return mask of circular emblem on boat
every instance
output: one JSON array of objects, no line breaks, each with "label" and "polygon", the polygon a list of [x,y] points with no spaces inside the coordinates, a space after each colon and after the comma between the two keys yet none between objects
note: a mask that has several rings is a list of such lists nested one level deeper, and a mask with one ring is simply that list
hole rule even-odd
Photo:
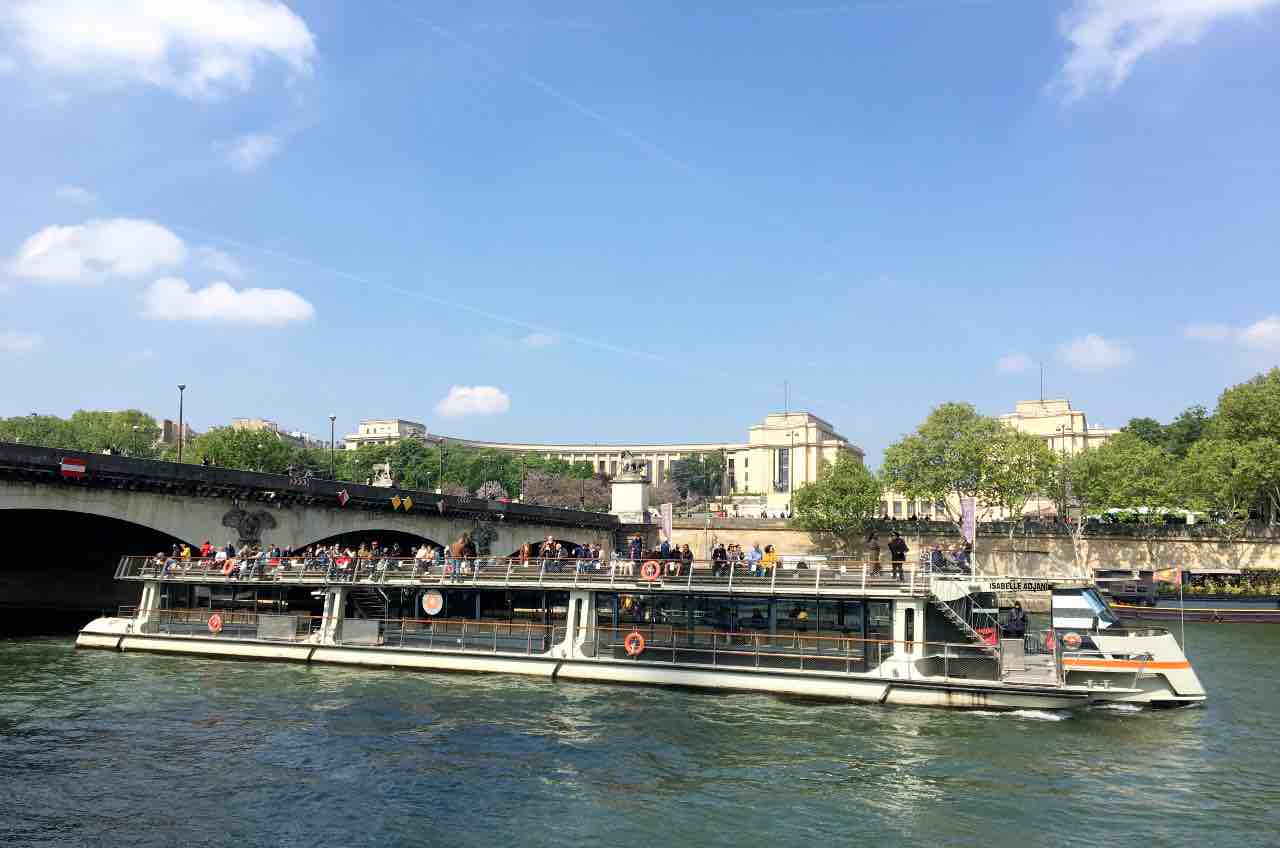
[{"label": "circular emblem on boat", "polygon": [[624,648],[628,656],[635,657],[641,654],[645,648],[645,642],[643,636],[637,631],[634,630],[625,637],[623,644]]},{"label": "circular emblem on boat", "polygon": [[223,629],[223,620],[219,613],[214,613],[208,618],[207,626],[211,633],[217,634]]},{"label": "circular emblem on boat", "polygon": [[652,581],[658,578],[660,570],[659,562],[651,560],[643,563],[640,570],[641,577],[645,580]]},{"label": "circular emblem on boat", "polygon": [[434,616],[438,614],[442,611],[444,604],[444,599],[441,593],[436,590],[430,590],[424,594],[422,601],[422,605],[425,612],[429,615]]},{"label": "circular emblem on boat", "polygon": [[1079,648],[1082,643],[1082,639],[1080,635],[1076,633],[1070,632],[1061,637],[1065,647],[1074,650]]}]

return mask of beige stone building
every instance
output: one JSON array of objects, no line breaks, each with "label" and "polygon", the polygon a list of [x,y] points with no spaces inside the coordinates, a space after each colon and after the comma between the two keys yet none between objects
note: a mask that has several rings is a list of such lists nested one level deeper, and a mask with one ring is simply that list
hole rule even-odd
[{"label": "beige stone building", "polygon": [[830,423],[806,411],[769,413],[763,422],[749,426],[746,441],[705,443],[640,443],[618,444],[588,443],[518,443],[473,441],[446,437],[448,442],[498,450],[538,454],[574,462],[589,462],[598,473],[617,474],[627,453],[647,464],[650,478],[656,482],[669,479],[671,464],[693,454],[718,452],[723,454],[726,468],[725,495],[759,495],[758,503],[771,514],[789,509],[791,493],[805,483],[817,480],[825,463],[833,463],[842,451],[850,452],[861,460],[865,453],[835,430]]},{"label": "beige stone building", "polygon": [[396,419],[368,419],[359,422],[357,432],[344,436],[344,449],[349,450],[356,450],[362,445],[375,445],[392,444],[404,438],[415,438],[428,439],[427,427],[421,423],[398,418]]}]

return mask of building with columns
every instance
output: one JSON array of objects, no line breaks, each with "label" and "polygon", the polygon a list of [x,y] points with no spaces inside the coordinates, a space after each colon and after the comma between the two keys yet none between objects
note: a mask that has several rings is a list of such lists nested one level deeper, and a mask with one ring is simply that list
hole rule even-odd
[{"label": "building with columns", "polygon": [[668,479],[672,463],[694,454],[719,452],[723,454],[726,470],[725,495],[758,495],[769,512],[781,512],[790,508],[791,493],[805,483],[817,480],[825,463],[833,463],[843,450],[862,460],[864,452],[837,432],[830,423],[807,411],[769,413],[763,422],[749,426],[746,441],[706,443],[632,443],[628,444],[576,443],[557,444],[490,442],[445,438],[447,442],[475,447],[541,455],[571,462],[588,462],[601,474],[617,475],[627,453],[646,463],[651,481],[659,482]]}]

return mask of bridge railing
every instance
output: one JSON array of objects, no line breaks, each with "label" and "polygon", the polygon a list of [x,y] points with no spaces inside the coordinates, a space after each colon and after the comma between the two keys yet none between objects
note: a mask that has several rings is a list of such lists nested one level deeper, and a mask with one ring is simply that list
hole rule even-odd
[{"label": "bridge railing", "polygon": [[880,563],[852,558],[826,558],[819,564],[782,563],[769,567],[744,561],[631,559],[604,560],[548,557],[492,557],[429,559],[381,557],[291,557],[236,559],[188,559],[136,556],[122,558],[116,578],[128,580],[162,580],[166,582],[305,585],[466,586],[532,586],[604,589],[613,587],[676,591],[777,592],[790,595],[867,591],[916,594],[931,591],[934,580],[955,578],[932,574],[924,567],[907,562],[898,578]]}]

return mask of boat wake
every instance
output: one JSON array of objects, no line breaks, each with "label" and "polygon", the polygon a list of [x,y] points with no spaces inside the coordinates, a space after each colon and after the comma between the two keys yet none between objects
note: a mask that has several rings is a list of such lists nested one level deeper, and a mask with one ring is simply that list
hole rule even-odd
[{"label": "boat wake", "polygon": [[1091,706],[1090,709],[1116,712],[1131,713],[1140,712],[1144,709],[1141,705],[1121,702],[1097,704]]},{"label": "boat wake", "polygon": [[1009,711],[971,710],[969,714],[998,717],[1015,717],[1029,720],[1054,722],[1068,720],[1071,716],[1065,713],[1044,710],[1028,709],[1021,709]]}]

